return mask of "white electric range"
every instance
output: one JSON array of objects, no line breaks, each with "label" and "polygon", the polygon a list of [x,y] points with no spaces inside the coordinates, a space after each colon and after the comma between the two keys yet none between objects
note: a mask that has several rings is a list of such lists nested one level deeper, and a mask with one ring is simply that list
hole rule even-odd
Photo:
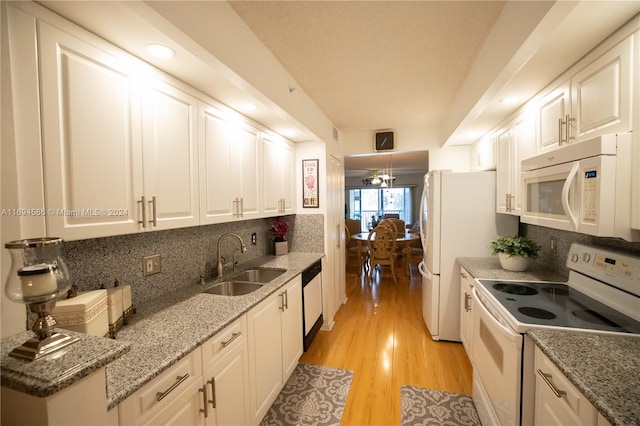
[{"label": "white electric range", "polygon": [[570,249],[566,264],[570,271],[568,283],[477,279],[473,291],[473,398],[483,424],[500,425],[528,425],[533,423],[533,392],[535,379],[533,365],[533,343],[523,337],[528,330],[536,328],[559,328],[594,333],[640,336],[640,257],[591,246],[573,244]]}]

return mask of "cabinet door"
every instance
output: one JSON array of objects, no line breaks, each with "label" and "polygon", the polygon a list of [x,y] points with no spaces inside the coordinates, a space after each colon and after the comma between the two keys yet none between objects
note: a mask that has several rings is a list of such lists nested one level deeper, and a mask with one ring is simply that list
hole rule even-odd
[{"label": "cabinet door", "polygon": [[293,147],[282,141],[277,141],[263,136],[264,164],[263,192],[264,196],[263,203],[263,215],[268,216],[274,216],[291,213],[295,210],[295,190],[294,161],[295,153]]},{"label": "cabinet door", "polygon": [[621,133],[631,131],[632,91],[632,41],[631,36],[572,77],[572,115],[575,119],[575,129],[573,135],[577,141],[583,140],[606,133]]},{"label": "cabinet door", "polygon": [[543,97],[538,108],[538,138],[537,151],[541,152],[557,148],[560,143],[560,136],[564,141],[565,130],[564,125],[560,122],[565,120],[570,111],[570,95],[571,91],[570,80],[566,82],[550,92]]},{"label": "cabinet door", "polygon": [[511,128],[505,128],[498,132],[496,141],[497,145],[496,154],[497,152],[496,165],[496,211],[499,213],[510,213],[509,206],[511,202],[509,198],[511,196],[510,191],[511,168],[510,164],[512,144],[511,143]]},{"label": "cabinet door", "polygon": [[572,425],[595,425],[597,420],[596,409],[545,355],[536,346],[535,353],[535,404],[534,425],[542,425],[546,426],[561,425],[565,426]]},{"label": "cabinet door", "polygon": [[511,169],[510,178],[510,191],[513,196],[512,201],[512,214],[521,215],[524,200],[523,197],[523,191],[521,175],[521,161],[535,154],[536,149],[535,122],[535,117],[526,113],[519,116],[514,122],[513,126],[510,156]]},{"label": "cabinet door", "polygon": [[469,359],[473,360],[472,353],[473,323],[472,300],[471,292],[473,285],[473,277],[463,268],[461,268],[461,282],[460,327],[460,331],[461,341],[465,349]]},{"label": "cabinet door", "polygon": [[137,202],[142,195],[142,167],[139,94],[122,62],[104,51],[40,21],[39,26],[43,156],[46,183],[47,233],[70,239],[80,239],[136,232],[141,229],[137,222],[140,214]]},{"label": "cabinet door", "polygon": [[297,275],[286,287],[284,291],[284,295],[285,309],[282,313],[282,342],[283,364],[283,384],[288,379],[297,365],[300,358],[303,352],[303,333],[302,290],[302,286],[301,275]]},{"label": "cabinet door", "polygon": [[283,309],[282,291],[278,291],[255,307],[247,314],[249,343],[249,366],[251,386],[251,407],[252,423],[258,424],[267,412],[283,386],[282,353],[282,337],[281,320]]},{"label": "cabinet door", "polygon": [[471,171],[478,171],[495,170],[496,166],[495,153],[495,134],[492,134],[474,143],[471,148]]},{"label": "cabinet door", "polygon": [[144,192],[147,204],[147,229],[165,229],[199,225],[199,215],[197,129],[197,99],[176,88],[157,81],[143,95],[143,122]]},{"label": "cabinet door", "polygon": [[237,206],[234,202],[235,190],[231,177],[233,173],[233,147],[231,141],[233,137],[233,127],[225,121],[220,111],[209,105],[200,102],[199,109],[199,122],[200,182],[200,219],[202,224],[209,224],[223,222],[232,220]]},{"label": "cabinet door", "polygon": [[248,357],[247,340],[243,337],[239,344],[229,348],[208,371],[203,374],[203,378],[207,387],[209,406],[205,424],[225,426],[230,425],[245,425],[250,424],[250,411]]},{"label": "cabinet door", "polygon": [[236,166],[232,178],[236,186],[236,195],[240,200],[240,217],[244,219],[256,218],[260,216],[259,203],[259,171],[261,167],[260,146],[260,131],[252,126],[248,125],[243,125],[237,129],[235,140],[233,145],[235,158],[234,162]]}]

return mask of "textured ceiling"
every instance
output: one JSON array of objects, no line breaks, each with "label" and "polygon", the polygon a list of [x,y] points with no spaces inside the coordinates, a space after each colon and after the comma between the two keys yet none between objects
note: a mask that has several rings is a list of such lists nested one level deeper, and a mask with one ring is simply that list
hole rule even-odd
[{"label": "textured ceiling", "polygon": [[433,126],[443,120],[488,34],[504,6],[504,2],[445,2],[419,1],[401,2],[283,1],[231,1],[232,7],[339,129],[344,132],[388,128]]}]

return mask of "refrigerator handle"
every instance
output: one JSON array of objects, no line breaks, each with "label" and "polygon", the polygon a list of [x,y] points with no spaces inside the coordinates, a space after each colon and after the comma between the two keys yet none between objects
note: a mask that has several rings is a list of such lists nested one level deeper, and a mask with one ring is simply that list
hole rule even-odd
[{"label": "refrigerator handle", "polygon": [[418,267],[420,274],[429,280],[431,280],[433,279],[433,275],[432,274],[428,269],[424,263],[424,261],[421,261],[418,266]]}]

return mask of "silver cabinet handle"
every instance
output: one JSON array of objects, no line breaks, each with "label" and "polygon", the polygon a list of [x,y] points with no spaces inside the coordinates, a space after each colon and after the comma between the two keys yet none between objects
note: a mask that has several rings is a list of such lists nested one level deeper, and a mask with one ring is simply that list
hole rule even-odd
[{"label": "silver cabinet handle", "polygon": [[571,134],[571,123],[575,122],[576,120],[577,119],[571,117],[567,114],[565,117],[566,133],[565,138],[565,142],[570,144],[572,140],[575,139]]},{"label": "silver cabinet handle", "polygon": [[285,302],[284,297],[285,292],[279,294],[279,295],[281,299],[281,305],[279,309],[284,312],[285,308]]},{"label": "silver cabinet handle", "polygon": [[563,138],[563,126],[565,123],[562,118],[559,118],[558,121],[558,145],[561,147],[564,141]]},{"label": "silver cabinet handle", "polygon": [[157,392],[156,395],[156,399],[157,401],[161,401],[163,399],[190,376],[187,372],[184,376],[177,376],[176,381],[170,388],[163,392]]},{"label": "silver cabinet handle", "polygon": [[215,381],[215,377],[212,377],[211,380],[207,381],[207,383],[211,385],[212,391],[212,399],[208,400],[209,403],[211,403],[213,408],[215,409],[217,404],[216,403],[216,392]]},{"label": "silver cabinet handle", "polygon": [[470,297],[469,293],[465,292],[465,296],[464,305],[465,311],[469,312],[471,309],[471,305],[470,303],[471,299],[471,295]]},{"label": "silver cabinet handle", "polygon": [[340,224],[338,224],[336,225],[337,237],[337,241],[336,248],[339,249],[340,249],[341,236],[340,231]]},{"label": "silver cabinet handle", "polygon": [[146,207],[145,196],[141,196],[141,200],[138,200],[137,203],[140,204],[142,213],[142,220],[137,222],[144,228],[146,227]]},{"label": "silver cabinet handle", "polygon": [[547,373],[545,373],[541,370],[537,368],[537,373],[540,375],[543,380],[550,388],[557,398],[561,398],[561,397],[566,395],[566,392],[558,389],[551,381],[552,375]]},{"label": "silver cabinet handle", "polygon": [[205,418],[209,417],[208,416],[208,400],[207,395],[206,384],[201,387],[203,388],[198,389],[198,392],[202,392],[203,394],[204,409],[201,409],[198,411],[204,413]]},{"label": "silver cabinet handle", "polygon": [[243,217],[244,215],[244,209],[243,200],[242,196],[239,200],[240,206],[240,217]]},{"label": "silver cabinet handle", "polygon": [[152,220],[149,221],[149,223],[153,224],[154,227],[158,226],[157,225],[157,207],[156,196],[153,196],[151,201],[149,201],[149,203],[152,207]]},{"label": "silver cabinet handle", "polygon": [[285,309],[288,309],[288,290],[285,290],[284,294],[285,304]]},{"label": "silver cabinet handle", "polygon": [[230,339],[221,343],[221,346],[224,348],[231,344],[231,343],[239,337],[241,336],[241,332],[236,332],[238,333],[233,333]]}]

